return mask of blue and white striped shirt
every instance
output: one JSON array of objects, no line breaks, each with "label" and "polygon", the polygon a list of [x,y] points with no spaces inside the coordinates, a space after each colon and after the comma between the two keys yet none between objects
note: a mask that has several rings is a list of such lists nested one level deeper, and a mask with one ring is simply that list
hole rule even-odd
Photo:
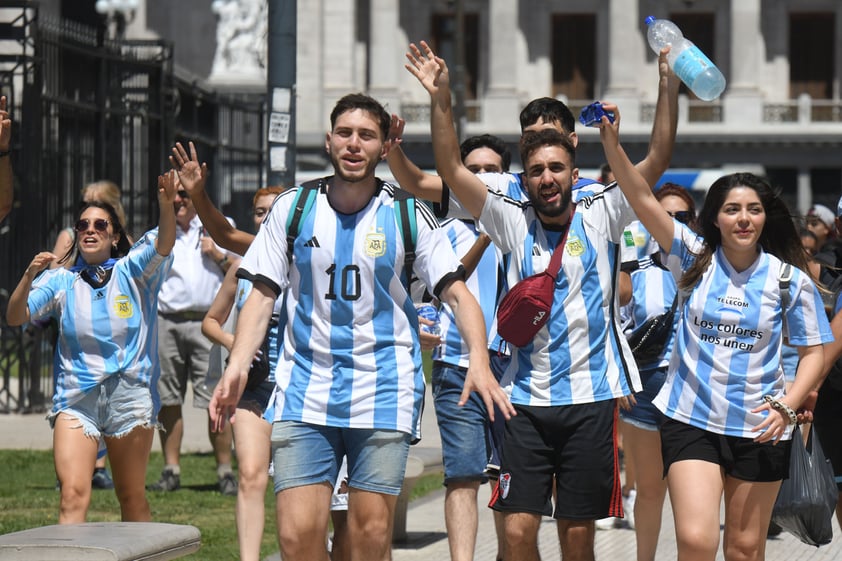
[{"label": "blue and white striped shirt", "polygon": [[[499,276],[499,252],[494,245],[488,245],[475,270],[466,280],[467,287],[477,300],[482,310],[489,337],[491,341],[496,333],[496,314],[498,294],[497,280]],[[435,348],[432,354],[432,358],[448,364],[468,368],[469,359],[468,349],[457,327],[452,309],[443,302],[440,315],[440,323],[442,344]],[[442,222],[442,226],[456,254],[462,256],[471,249],[479,234],[473,222],[452,219]]]},{"label": "blue and white striped shirt", "polygon": [[[653,402],[668,417],[714,433],[752,439],[758,435],[750,430],[761,423],[767,414],[750,412],[763,403],[763,396],[782,397],[786,388],[781,362],[782,337],[788,337],[791,345],[806,346],[828,343],[833,339],[820,295],[809,275],[793,267],[789,289],[790,303],[787,310],[782,309],[779,280],[782,263],[778,258],[761,250],[752,266],[741,272],[735,271],[718,247],[698,283],[680,307],[681,315],[667,380]],[[677,281],[701,251],[703,242],[687,227],[677,225],[667,264]],[[791,438],[791,426],[782,438]]]},{"label": "blue and white striped shirt", "polygon": [[[284,337],[283,358],[276,369],[277,393],[276,420],[292,420],[326,426],[399,430],[416,436],[425,387],[420,350],[418,317],[403,280],[404,246],[394,213],[394,187],[385,183],[364,209],[352,215],[337,214],[328,202],[326,189],[321,189],[296,238],[291,269],[286,258],[286,223],[296,188],[280,194],[243,260],[239,274],[270,287],[278,294],[287,289],[286,313],[288,320]],[[416,205],[417,237],[414,273],[437,294],[450,279],[462,277],[462,268],[437,220],[423,204]]]},{"label": "blue and white striped shirt", "polygon": [[[517,348],[505,377],[515,373],[511,397],[512,403],[536,406],[552,406],[587,403],[620,397],[641,389],[639,375],[628,345],[619,325],[616,289],[620,262],[619,248],[624,228],[635,217],[626,199],[616,186],[597,189],[580,200],[571,223],[549,320],[528,346]],[[545,231],[530,203],[519,202],[498,194],[502,190],[489,185],[489,192],[480,218],[480,228],[487,232],[503,253],[512,253],[508,261],[507,278],[509,286],[546,268],[555,245],[560,242],[560,232]]]},{"label": "blue and white striped shirt", "polygon": [[161,370],[158,359],[157,307],[158,293],[172,263],[173,257],[159,255],[155,248],[156,233],[148,232],[114,265],[109,281],[101,288],[93,288],[78,274],[61,267],[46,272],[29,294],[28,303],[31,319],[52,317],[59,321],[59,331],[54,364],[56,386],[52,412],[57,413],[71,406],[108,377],[118,373],[141,382],[153,391],[153,403],[158,404],[156,385]]}]

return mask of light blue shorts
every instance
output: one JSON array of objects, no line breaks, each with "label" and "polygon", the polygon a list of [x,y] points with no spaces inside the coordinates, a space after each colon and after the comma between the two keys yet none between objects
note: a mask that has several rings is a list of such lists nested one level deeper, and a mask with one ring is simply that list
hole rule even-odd
[{"label": "light blue shorts", "polygon": [[662,412],[658,409],[652,403],[666,380],[667,367],[650,370],[639,371],[643,387],[642,391],[635,394],[636,404],[628,411],[620,409],[620,416],[625,422],[643,430],[657,431],[666,419]]},{"label": "light blue shorts", "polygon": [[274,493],[293,487],[325,483],[334,486],[338,477],[343,456],[347,456],[349,488],[391,495],[400,495],[411,438],[409,434],[392,430],[385,430],[330,427],[291,421],[276,421],[273,425],[271,438],[274,467]]},{"label": "light blue shorts", "polygon": [[[79,401],[60,411],[79,420],[85,435],[95,438],[124,436],[138,426],[143,426],[153,428],[157,427],[157,415],[160,406],[156,396],[147,384],[120,374],[115,374],[106,379],[91,390]],[[58,413],[53,413],[48,418],[53,428]]]}]

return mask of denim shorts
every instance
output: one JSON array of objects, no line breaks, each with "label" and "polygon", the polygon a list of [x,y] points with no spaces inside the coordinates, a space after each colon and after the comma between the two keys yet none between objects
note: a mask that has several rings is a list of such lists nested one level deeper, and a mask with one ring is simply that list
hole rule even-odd
[{"label": "denim shorts", "polygon": [[393,430],[330,427],[291,421],[276,421],[273,425],[271,438],[274,467],[274,487],[275,493],[294,487],[326,483],[334,486],[338,478],[343,455],[347,455],[348,469],[348,487],[361,490],[397,496],[401,490],[411,438],[409,434]]},{"label": "denim shorts", "polygon": [[[121,374],[116,374],[108,377],[91,390],[79,401],[60,411],[79,420],[85,435],[95,438],[124,436],[138,426],[143,426],[153,428],[157,427],[157,417],[159,406],[157,399],[147,384]],[[54,427],[57,414],[53,414],[48,417],[52,428]]]},{"label": "denim shorts", "polygon": [[620,416],[624,422],[644,430],[657,431],[666,419],[662,412],[653,405],[653,400],[665,382],[667,371],[666,367],[651,370],[641,371],[640,376],[643,387],[642,391],[634,394],[636,404],[629,410],[620,409]]},{"label": "denim shorts", "polygon": [[488,462],[487,423],[487,411],[483,402],[475,392],[471,393],[467,402],[461,408],[458,404],[465,383],[466,369],[435,361],[432,370],[432,392],[441,440],[445,483],[468,481],[488,481],[484,473]]}]

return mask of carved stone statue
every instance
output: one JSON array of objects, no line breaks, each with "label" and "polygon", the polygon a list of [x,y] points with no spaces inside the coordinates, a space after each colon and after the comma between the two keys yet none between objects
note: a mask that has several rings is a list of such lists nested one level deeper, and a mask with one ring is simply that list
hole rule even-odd
[{"label": "carved stone statue", "polygon": [[216,40],[216,50],[209,80],[213,82],[253,82],[266,83],[266,56],[268,8],[266,0],[213,0],[211,7],[218,17]]}]

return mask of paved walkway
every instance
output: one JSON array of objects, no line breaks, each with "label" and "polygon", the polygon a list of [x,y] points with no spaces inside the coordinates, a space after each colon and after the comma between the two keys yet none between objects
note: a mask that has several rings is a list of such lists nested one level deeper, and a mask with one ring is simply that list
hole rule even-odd
[{"label": "paved walkway", "polygon": [[[449,558],[444,519],[444,490],[433,493],[412,503],[408,512],[408,524],[409,540],[407,544],[395,546],[393,556],[394,561],[441,561]],[[51,449],[51,431],[43,414],[0,414],[0,449]],[[834,539],[831,544],[818,548],[805,545],[786,532],[767,542],[767,561],[814,561],[842,559],[842,532],[834,522]],[[633,560],[635,548],[634,531],[627,529],[616,529],[598,532],[596,536],[597,559],[616,560]],[[480,491],[480,518],[475,559],[479,561],[494,561],[497,551],[491,511],[486,506],[489,495],[489,485],[483,485]],[[185,452],[210,452],[210,447],[207,436],[205,411],[188,406],[184,407],[185,421],[185,436],[182,447]],[[676,553],[672,515],[668,502],[664,508],[663,525],[656,561],[674,560]],[[554,523],[547,518],[540,528],[539,545],[543,561],[560,560]],[[423,434],[422,447],[441,447],[431,397],[428,388],[427,405],[422,425]],[[153,450],[161,449],[156,437]],[[267,559],[279,560],[277,554]],[[718,561],[724,559],[721,553],[717,557]],[[187,404],[191,403],[189,394]]]}]

